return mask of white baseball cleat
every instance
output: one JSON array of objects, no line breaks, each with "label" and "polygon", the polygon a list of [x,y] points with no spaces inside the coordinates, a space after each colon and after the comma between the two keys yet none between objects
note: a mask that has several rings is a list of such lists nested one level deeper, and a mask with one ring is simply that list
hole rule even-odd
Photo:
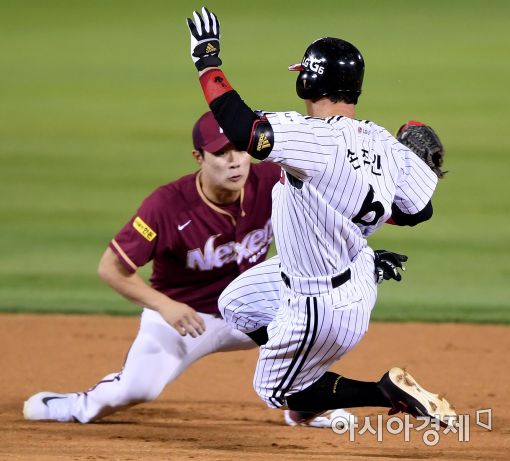
[{"label": "white baseball cleat", "polygon": [[23,411],[24,420],[50,420],[62,422],[72,422],[76,420],[70,415],[69,397],[74,394],[61,394],[50,392],[39,392],[24,402]]},{"label": "white baseball cleat", "polygon": [[356,423],[358,417],[343,409],[336,409],[334,410],[329,410],[311,419],[304,420],[299,418],[299,413],[291,410],[285,410],[284,415],[285,423],[290,426],[298,426],[318,428],[331,428],[333,423],[338,427],[343,424],[344,428]]},{"label": "white baseball cleat", "polygon": [[394,367],[385,374],[378,383],[378,386],[386,397],[389,399],[393,407],[388,414],[395,414],[400,411],[411,414],[416,417],[429,417],[439,422],[442,427],[446,427],[454,424],[457,418],[456,412],[448,401],[443,396],[429,392],[419,385],[413,377],[405,370],[401,368]]}]

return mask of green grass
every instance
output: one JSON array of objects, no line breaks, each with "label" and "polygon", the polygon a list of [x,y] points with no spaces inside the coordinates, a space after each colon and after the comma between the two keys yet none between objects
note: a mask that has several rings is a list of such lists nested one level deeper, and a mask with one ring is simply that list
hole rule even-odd
[{"label": "green grass", "polygon": [[[134,313],[139,309],[118,297],[97,279],[95,266],[108,241],[131,216],[144,196],[157,186],[192,170],[190,130],[195,119],[206,109],[189,55],[189,40],[184,18],[203,3],[195,1],[99,1],[75,2],[50,0],[0,3],[0,311]],[[294,74],[287,73],[286,66],[299,61],[308,42],[323,35],[341,36],[360,46],[367,63],[364,91],[357,114],[393,129],[410,117],[424,120],[434,126],[446,144],[448,177],[441,182],[434,201],[434,220],[414,229],[385,228],[371,239],[372,246],[398,250],[411,256],[404,282],[383,285],[374,317],[381,320],[404,320],[510,322],[509,259],[510,204],[508,196],[510,101],[510,67],[507,26],[510,20],[510,4],[505,1],[318,1],[312,7],[309,1],[255,2],[209,1],[208,5],[222,19],[222,56],[229,79],[253,108],[303,111],[303,103],[294,96]]]}]

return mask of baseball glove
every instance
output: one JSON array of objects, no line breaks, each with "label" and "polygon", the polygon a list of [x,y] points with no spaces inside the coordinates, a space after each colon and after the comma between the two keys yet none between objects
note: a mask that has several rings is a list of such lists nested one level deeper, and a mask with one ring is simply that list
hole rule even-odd
[{"label": "baseball glove", "polygon": [[441,169],[444,158],[444,148],[438,136],[432,128],[420,122],[414,121],[409,121],[400,128],[397,133],[397,140],[413,151],[417,155],[426,163],[439,178],[443,178],[446,172]]}]

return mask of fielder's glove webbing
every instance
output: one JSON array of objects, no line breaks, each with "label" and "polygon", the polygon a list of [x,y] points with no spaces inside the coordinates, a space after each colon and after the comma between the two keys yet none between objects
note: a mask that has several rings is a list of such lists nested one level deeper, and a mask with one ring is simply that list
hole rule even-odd
[{"label": "fielder's glove webbing", "polygon": [[398,271],[398,269],[406,270],[402,263],[408,260],[407,256],[385,250],[374,250],[375,258],[375,271],[377,279],[377,283],[379,284],[383,282],[383,280],[388,280],[393,279],[397,281],[401,280],[401,275]]},{"label": "fielder's glove webbing", "polygon": [[398,129],[397,140],[406,146],[422,159],[432,170],[439,178],[444,177],[445,173],[441,168],[444,158],[444,148],[439,138],[435,132],[431,127],[415,121],[409,121]]},{"label": "fielder's glove webbing", "polygon": [[223,63],[219,57],[220,47],[219,37],[220,39],[220,26],[219,21],[215,14],[208,11],[206,7],[202,7],[202,16],[194,10],[193,15],[194,20],[187,18],[187,24],[190,32],[191,44],[191,57],[196,67],[200,71],[208,67],[218,67]]}]

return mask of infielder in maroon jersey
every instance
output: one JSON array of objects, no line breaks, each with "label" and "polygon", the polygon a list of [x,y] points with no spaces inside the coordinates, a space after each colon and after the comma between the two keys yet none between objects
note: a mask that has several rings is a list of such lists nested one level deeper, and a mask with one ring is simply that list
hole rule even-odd
[{"label": "infielder in maroon jersey", "polygon": [[[210,111],[199,119],[193,129],[194,157],[200,167],[199,171],[158,188],[144,200],[137,212],[110,243],[100,262],[99,275],[118,293],[143,308],[140,329],[120,372],[108,375],[87,391],[62,394],[40,391],[24,403],[24,418],[31,420],[47,419],[60,421],[88,423],[123,408],[154,399],[193,362],[208,354],[220,351],[239,350],[256,347],[256,343],[245,334],[228,326],[218,313],[217,300],[224,288],[243,271],[264,260],[273,237],[271,222],[271,190],[280,177],[280,167],[269,164],[251,164],[249,154],[234,149],[219,127]],[[137,268],[153,261],[153,270],[149,286],[137,273]],[[332,420],[320,415],[308,424],[318,427],[331,426]],[[267,312],[267,324],[275,313]]]}]

